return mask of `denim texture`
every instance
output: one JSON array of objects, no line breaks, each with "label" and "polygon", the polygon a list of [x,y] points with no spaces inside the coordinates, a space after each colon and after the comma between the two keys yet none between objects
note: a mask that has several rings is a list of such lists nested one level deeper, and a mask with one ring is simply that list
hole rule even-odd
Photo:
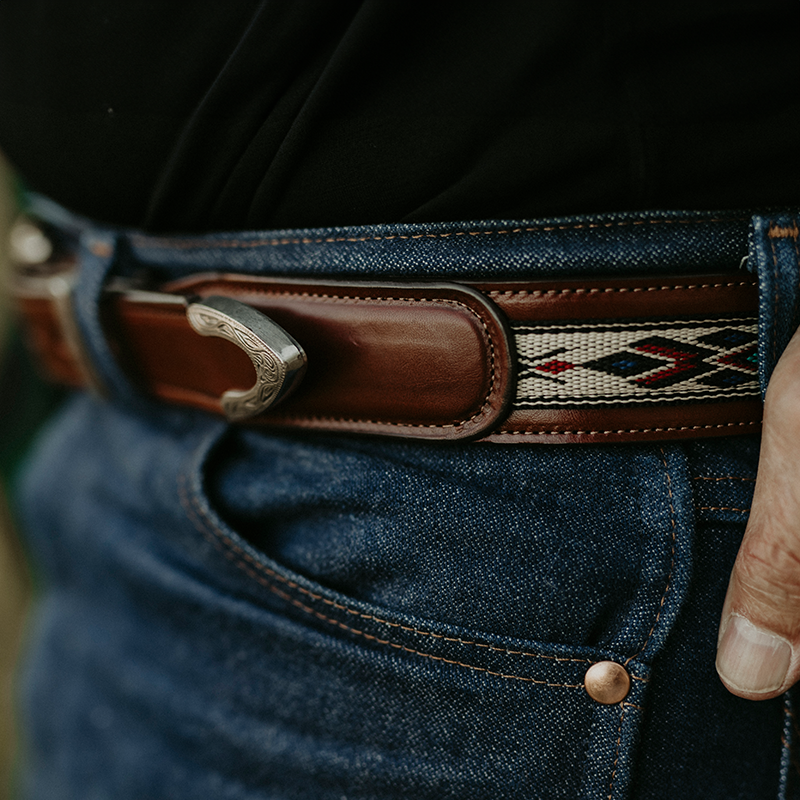
[{"label": "denim texture", "polygon": [[800,322],[800,311],[798,307],[798,293],[800,285],[800,257],[798,253],[798,215],[794,212],[754,216],[747,265],[758,276],[760,305],[759,316],[759,364],[762,393],[765,393],[769,378],[777,360]]},{"label": "denim texture", "polygon": [[[98,367],[112,391],[109,402],[78,394],[41,438],[20,491],[31,548],[46,585],[32,626],[23,690],[27,750],[24,796],[33,800],[79,798],[197,798],[355,800],[394,798],[637,798],[800,798],[796,727],[791,697],[753,704],[726,692],[714,672],[717,625],[729,573],[747,520],[758,456],[757,436],[648,445],[514,446],[428,443],[354,436],[274,433],[237,429],[201,413],[168,408],[140,397],[117,368],[98,321],[97,297],[108,277],[148,271],[160,280],[207,269],[293,275],[455,277],[700,273],[735,268],[748,252],[762,284],[761,337],[785,311],[763,300],[775,276],[767,215],[663,213],[525,222],[397,226],[162,239],[59,220],[80,245],[79,318]],[[617,705],[598,705],[582,688],[586,668],[599,659],[624,663],[632,678],[631,693]],[[798,267],[790,234],[779,240],[778,278]]]}]

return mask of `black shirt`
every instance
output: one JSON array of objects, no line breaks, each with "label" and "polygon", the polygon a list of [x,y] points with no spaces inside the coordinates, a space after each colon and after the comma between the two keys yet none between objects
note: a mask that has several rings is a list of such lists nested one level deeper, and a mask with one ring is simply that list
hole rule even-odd
[{"label": "black shirt", "polygon": [[728,208],[799,205],[800,169],[795,153],[800,127],[798,86],[800,3],[765,0],[673,3],[518,0],[438,2],[434,0],[4,0],[0,5],[0,146],[30,186],[78,212],[103,221],[167,232],[469,219],[515,219],[601,211],[664,208]]}]

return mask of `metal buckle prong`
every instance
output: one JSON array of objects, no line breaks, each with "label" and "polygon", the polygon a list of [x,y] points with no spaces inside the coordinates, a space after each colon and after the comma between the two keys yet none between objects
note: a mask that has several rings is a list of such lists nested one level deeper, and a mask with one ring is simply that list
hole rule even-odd
[{"label": "metal buckle prong", "polygon": [[186,313],[190,325],[199,335],[219,337],[234,343],[247,353],[256,371],[256,381],[249,390],[227,390],[220,398],[221,405],[229,421],[241,422],[257,416],[288,395],[297,386],[305,371],[307,360],[301,345],[276,323],[257,310],[231,298],[220,296],[211,296],[203,299],[193,299],[188,302]]}]

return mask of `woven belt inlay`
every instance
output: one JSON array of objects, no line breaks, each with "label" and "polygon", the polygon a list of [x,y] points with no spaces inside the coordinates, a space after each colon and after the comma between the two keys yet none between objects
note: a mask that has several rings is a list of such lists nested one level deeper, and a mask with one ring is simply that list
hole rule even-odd
[{"label": "woven belt inlay", "polygon": [[758,398],[757,317],[739,317],[698,320],[670,319],[618,323],[597,321],[583,323],[519,324],[513,326],[519,362],[516,408],[533,408],[556,406],[588,406]]}]

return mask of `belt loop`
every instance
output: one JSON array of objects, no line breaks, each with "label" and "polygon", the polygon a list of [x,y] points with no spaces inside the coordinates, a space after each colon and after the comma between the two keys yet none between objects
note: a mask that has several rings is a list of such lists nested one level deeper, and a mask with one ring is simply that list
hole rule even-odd
[{"label": "belt loop", "polygon": [[120,399],[135,402],[140,396],[129,381],[118,364],[103,327],[102,316],[102,304],[103,292],[118,258],[120,240],[114,233],[97,228],[81,231],[79,238],[77,278],[74,285],[72,298],[76,324],[80,333],[85,354],[98,380],[101,395],[105,397],[113,396]]},{"label": "belt loop", "polygon": [[757,215],[753,217],[750,234],[748,269],[757,275],[759,284],[759,321],[758,326],[759,370],[762,398],[765,394],[773,369],[800,322],[798,311],[798,294],[800,290],[800,253],[798,249],[798,216],[786,214],[771,215]]}]

